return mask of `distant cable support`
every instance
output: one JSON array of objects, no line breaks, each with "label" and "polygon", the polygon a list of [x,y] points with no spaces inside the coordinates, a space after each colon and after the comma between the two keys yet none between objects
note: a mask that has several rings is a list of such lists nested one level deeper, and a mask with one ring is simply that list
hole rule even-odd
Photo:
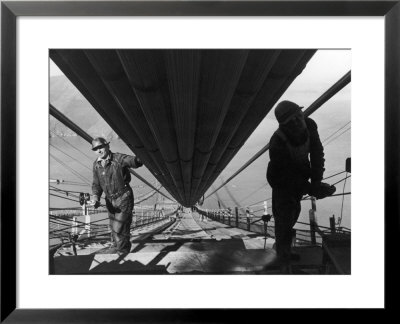
[{"label": "distant cable support", "polygon": [[76,162],[90,171],[91,171],[93,170],[86,165],[76,159],[70,155],[66,153],[60,149],[51,144],[49,145],[58,151],[64,154],[72,159]]},{"label": "distant cable support", "polygon": [[[304,111],[304,116],[307,117],[313,113],[348,84],[350,83],[351,79],[351,71],[349,71],[331,87],[316,100]],[[238,170],[222,184],[216,189],[209,194],[206,198],[207,198],[223,187],[244,170],[261,156],[269,149],[270,143],[268,143]]]},{"label": "distant cable support", "polygon": [[88,179],[81,175],[76,171],[72,168],[70,167],[50,153],[50,156],[56,161],[67,169],[82,180],[88,184],[90,184],[90,181]]},{"label": "distant cable support", "polygon": [[[222,205],[223,208],[227,208],[226,207],[224,203],[217,193],[216,194],[216,195],[218,206]],[[229,195],[234,203],[237,204],[236,200],[234,198],[230,193],[228,190],[227,191],[228,195]],[[226,186],[225,189],[228,189],[227,188]]]},{"label": "distant cable support", "polygon": [[93,162],[94,158],[89,156],[79,149],[74,145],[65,140],[63,137],[52,131],[50,132],[59,138],[63,141],[68,145],[70,146],[79,152],[83,155],[87,157],[91,162],[92,160]]},{"label": "distant cable support", "polygon": [[327,141],[333,136],[339,132],[341,130],[351,123],[351,121],[348,122],[344,125],[338,129],[333,133],[327,137],[322,141],[322,145],[323,144]]},{"label": "distant cable support", "polygon": [[267,184],[263,184],[262,186],[253,191],[239,202],[243,203],[241,202],[243,202],[257,192],[263,188],[267,186]]},{"label": "distant cable support", "polygon": [[[234,203],[236,205],[238,205],[239,204],[237,200],[236,200],[234,196],[229,189],[228,186],[225,186],[224,188],[228,195]],[[220,177],[223,183],[224,180],[222,176],[220,176]],[[222,200],[217,196],[218,199],[221,200],[221,204],[222,202]]]},{"label": "distant cable support", "polygon": [[325,144],[324,146],[327,146],[328,145],[335,140],[344,134],[352,128],[350,126],[348,129],[344,130],[344,131],[333,138],[331,139],[326,143]]}]

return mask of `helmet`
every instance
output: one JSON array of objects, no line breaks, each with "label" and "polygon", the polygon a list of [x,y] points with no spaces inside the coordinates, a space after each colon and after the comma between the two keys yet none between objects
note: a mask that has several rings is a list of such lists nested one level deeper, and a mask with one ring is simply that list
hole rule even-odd
[{"label": "helmet", "polygon": [[283,101],[279,103],[275,109],[275,114],[276,118],[280,125],[281,124],[285,124],[292,116],[301,111],[301,107],[294,103],[290,101]]},{"label": "helmet", "polygon": [[92,140],[92,150],[94,151],[100,146],[107,145],[110,143],[105,140],[105,139],[101,137],[98,137]]}]

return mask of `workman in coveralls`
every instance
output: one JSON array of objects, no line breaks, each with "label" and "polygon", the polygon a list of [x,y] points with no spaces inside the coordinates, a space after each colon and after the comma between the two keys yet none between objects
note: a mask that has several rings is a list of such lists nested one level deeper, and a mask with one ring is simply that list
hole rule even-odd
[{"label": "workman in coveralls", "polygon": [[92,191],[95,201],[94,208],[100,207],[100,198],[103,192],[104,192],[110,222],[110,226],[114,244],[111,252],[121,253],[129,253],[131,248],[130,237],[130,228],[132,221],[132,213],[134,205],[134,198],[132,189],[129,185],[131,180],[131,176],[128,168],[137,168],[143,165],[138,157],[117,153],[110,152],[109,143],[104,138],[99,137],[92,140],[92,150],[96,152],[98,157],[93,164],[93,176]]},{"label": "workman in coveralls", "polygon": [[306,194],[321,199],[330,195],[335,191],[335,187],[322,182],[324,170],[324,150],[318,134],[317,125],[313,119],[304,116],[300,106],[290,101],[281,101],[275,109],[275,115],[280,127],[271,137],[269,150],[270,160],[267,170],[267,179],[272,188],[272,210],[275,221],[275,231],[277,259],[283,273],[291,273],[291,260],[299,260],[300,256],[291,252],[291,245],[294,232],[293,228],[297,221],[301,210],[301,198]]}]

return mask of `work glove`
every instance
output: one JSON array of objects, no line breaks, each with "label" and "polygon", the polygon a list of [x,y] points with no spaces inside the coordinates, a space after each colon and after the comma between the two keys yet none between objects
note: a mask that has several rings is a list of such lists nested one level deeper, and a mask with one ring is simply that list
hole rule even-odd
[{"label": "work glove", "polygon": [[99,200],[95,200],[93,207],[96,209],[99,207],[100,207],[100,201]]},{"label": "work glove", "polygon": [[314,197],[317,199],[322,199],[332,195],[336,190],[336,187],[322,182],[315,182],[317,183],[312,183],[311,186],[310,190],[309,195]]},{"label": "work glove", "polygon": [[141,160],[136,156],[135,157],[135,163],[137,167],[141,167],[143,164]]},{"label": "work glove", "polygon": [[321,181],[311,181],[311,183],[308,188],[309,190],[308,194],[311,196],[315,196],[315,194],[316,194],[318,190],[321,185]]}]

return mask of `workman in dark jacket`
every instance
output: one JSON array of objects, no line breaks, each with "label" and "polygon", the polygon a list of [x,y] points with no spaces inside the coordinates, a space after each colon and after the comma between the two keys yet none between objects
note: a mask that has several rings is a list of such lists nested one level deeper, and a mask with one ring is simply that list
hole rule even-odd
[{"label": "workman in dark jacket", "polygon": [[311,118],[304,117],[301,107],[291,101],[283,101],[275,108],[275,115],[279,124],[279,128],[271,137],[269,150],[270,158],[267,171],[267,179],[272,188],[272,209],[275,222],[275,233],[277,257],[285,272],[290,271],[290,260],[298,260],[299,256],[291,252],[291,245],[294,232],[293,228],[297,221],[301,210],[301,200],[304,194],[309,194],[321,199],[335,192],[335,187],[321,182],[323,178],[324,168],[324,150],[318,134],[317,125]]},{"label": "workman in dark jacket", "polygon": [[143,165],[138,157],[117,153],[110,152],[109,143],[103,137],[97,137],[92,142],[92,150],[98,154],[98,158],[93,162],[93,177],[92,190],[95,200],[95,208],[100,207],[100,199],[103,192],[104,192],[110,223],[110,227],[113,239],[114,246],[112,250],[118,253],[129,253],[131,248],[130,237],[130,228],[132,221],[132,213],[134,205],[134,198],[132,189],[129,185],[131,178],[129,168],[137,168]]}]

